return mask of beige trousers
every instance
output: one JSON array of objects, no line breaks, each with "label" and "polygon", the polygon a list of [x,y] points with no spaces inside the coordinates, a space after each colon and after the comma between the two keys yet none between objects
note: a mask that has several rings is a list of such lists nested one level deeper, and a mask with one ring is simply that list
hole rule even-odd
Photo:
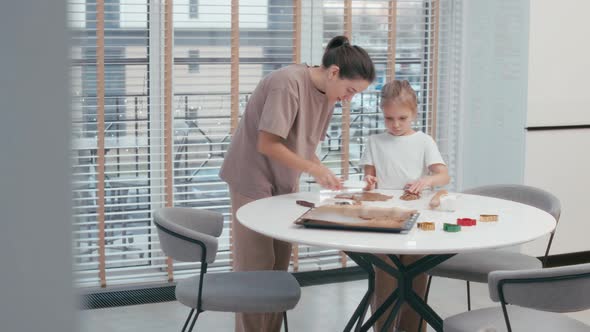
[{"label": "beige trousers", "polygon": [[[375,292],[371,304],[373,312],[390,296],[397,286],[397,280],[382,270],[375,267]],[[396,319],[392,325],[390,331],[395,331],[394,327],[397,326],[400,331],[416,332],[421,318],[406,302],[400,310]],[[423,299],[426,289],[427,278],[427,274],[421,274],[414,279],[413,290]],[[391,311],[391,306],[380,318],[376,323],[374,327],[375,332],[381,330]],[[423,257],[418,255],[400,255],[400,260],[406,266]],[[377,255],[384,261],[392,263],[390,259],[385,255]],[[420,332],[426,332],[427,323],[424,323]]]},{"label": "beige trousers", "polygon": [[[287,270],[289,265],[291,250],[291,244],[262,235],[247,228],[237,221],[236,214],[237,210],[242,206],[255,200],[242,195],[230,188],[231,202],[232,207],[233,267],[233,271],[277,270]],[[282,323],[282,313],[236,313],[235,332],[276,332],[280,331]]]}]

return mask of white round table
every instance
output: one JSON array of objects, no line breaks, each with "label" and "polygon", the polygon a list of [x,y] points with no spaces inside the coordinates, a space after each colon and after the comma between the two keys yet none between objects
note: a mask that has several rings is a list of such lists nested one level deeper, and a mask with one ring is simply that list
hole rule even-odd
[{"label": "white round table", "polygon": [[[309,209],[296,204],[295,200],[304,200],[320,205],[325,200],[326,194],[305,192],[271,197],[255,201],[245,205],[237,211],[237,218],[246,227],[267,236],[288,242],[318,246],[342,250],[369,274],[369,279],[374,278],[373,269],[375,265],[398,279],[398,288],[364,325],[362,322],[373,290],[369,281],[369,289],[344,331],[350,331],[355,322],[362,325],[361,331],[368,330],[377,318],[391,305],[398,309],[402,302],[408,302],[436,331],[442,331],[442,320],[411,288],[413,278],[458,253],[516,245],[533,240],[553,231],[556,225],[555,219],[548,213],[534,207],[515,202],[494,198],[463,194],[457,194],[456,209],[453,213],[428,209],[428,204],[433,192],[424,192],[420,200],[410,201],[399,200],[402,191],[382,191],[378,191],[395,197],[385,202],[363,202],[363,204],[384,207],[401,207],[418,210],[420,214],[418,221],[431,221],[436,223],[436,231],[424,231],[415,227],[405,234],[316,229],[304,228],[293,223]],[[460,232],[452,233],[443,231],[443,222],[456,223],[456,218],[473,218],[478,220],[477,226],[463,227]],[[397,259],[396,254],[426,255],[421,259],[414,263],[410,271]],[[479,222],[479,214],[499,214],[499,222]],[[382,260],[374,254],[389,254],[394,264]]]}]

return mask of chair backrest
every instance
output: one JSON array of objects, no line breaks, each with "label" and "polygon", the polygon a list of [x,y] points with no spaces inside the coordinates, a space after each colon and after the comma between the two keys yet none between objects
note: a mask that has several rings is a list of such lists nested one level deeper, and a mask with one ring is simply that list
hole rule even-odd
[{"label": "chair backrest", "polygon": [[500,184],[498,185],[487,185],[473,188],[463,191],[465,193],[509,200],[536,207],[550,214],[558,221],[561,213],[561,204],[558,198],[552,194],[544,190],[534,187],[524,185],[512,184]]},{"label": "chair backrest", "polygon": [[502,293],[504,302],[534,309],[555,312],[572,312],[590,309],[590,263],[563,267],[514,271],[493,271],[488,276],[488,281],[490,296],[493,301],[502,301],[501,295]]},{"label": "chair backrest", "polygon": [[164,208],[156,211],[154,215],[154,221],[157,227],[160,242],[162,249],[166,255],[176,260],[181,261],[200,262],[203,258],[203,247],[206,254],[205,260],[208,264],[214,262],[218,246],[218,238],[221,234],[223,227],[223,215],[217,212],[195,209],[174,207],[172,208]]}]

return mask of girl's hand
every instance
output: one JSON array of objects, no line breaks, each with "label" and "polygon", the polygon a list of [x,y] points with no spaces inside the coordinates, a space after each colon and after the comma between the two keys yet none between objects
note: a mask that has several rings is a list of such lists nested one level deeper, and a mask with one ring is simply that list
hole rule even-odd
[{"label": "girl's hand", "polygon": [[377,179],[375,176],[371,175],[365,175],[364,180],[367,184],[363,189],[365,191],[369,191],[375,189],[377,183]]},{"label": "girl's hand", "polygon": [[342,183],[341,179],[338,179],[335,175],[330,169],[325,166],[321,164],[314,164],[307,172],[314,178],[319,185],[325,188],[332,190],[342,190]]},{"label": "girl's hand", "polygon": [[407,183],[404,189],[409,192],[419,194],[424,189],[432,186],[432,181],[430,177],[428,175],[417,180]]}]

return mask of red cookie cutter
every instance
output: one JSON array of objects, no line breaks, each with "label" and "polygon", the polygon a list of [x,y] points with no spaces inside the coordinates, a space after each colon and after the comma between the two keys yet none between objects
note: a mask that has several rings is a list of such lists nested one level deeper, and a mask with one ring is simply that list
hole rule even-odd
[{"label": "red cookie cutter", "polygon": [[458,218],[457,220],[457,224],[461,226],[475,226],[476,224],[476,219],[468,218]]}]

